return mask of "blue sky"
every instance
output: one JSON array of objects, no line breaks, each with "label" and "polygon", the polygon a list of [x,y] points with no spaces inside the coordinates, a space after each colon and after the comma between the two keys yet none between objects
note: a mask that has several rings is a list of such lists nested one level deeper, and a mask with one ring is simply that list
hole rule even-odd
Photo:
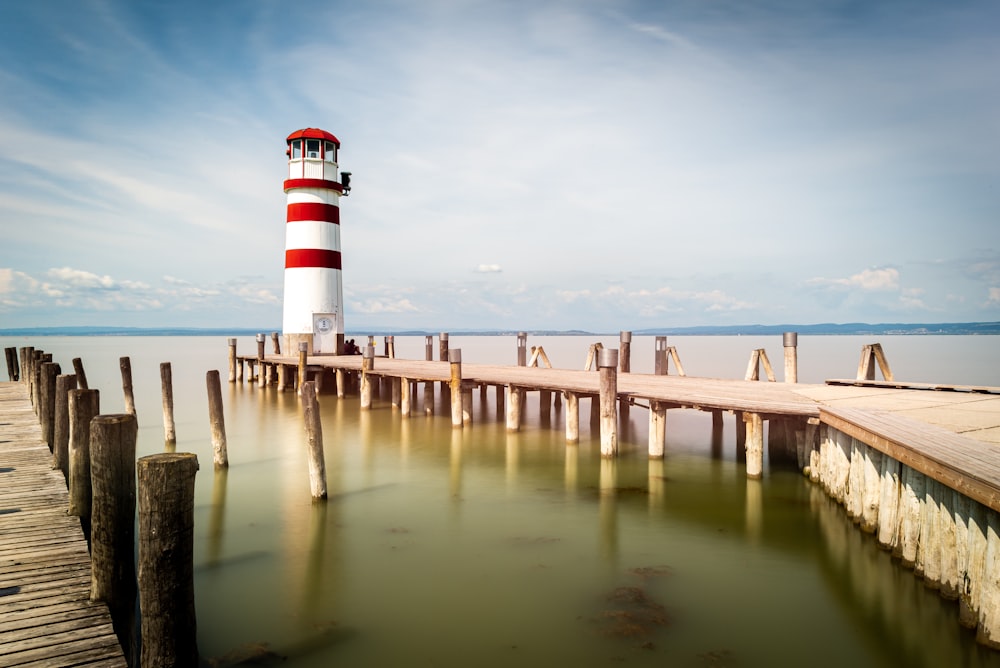
[{"label": "blue sky", "polygon": [[1000,321],[1000,5],[995,2],[594,1],[188,2],[43,0],[0,4],[0,327],[60,325],[280,327],[283,276],[285,136],[302,126],[326,128],[342,141],[340,167],[354,173],[351,195],[340,202],[347,327],[571,329],[610,331],[661,326],[843,322]]}]

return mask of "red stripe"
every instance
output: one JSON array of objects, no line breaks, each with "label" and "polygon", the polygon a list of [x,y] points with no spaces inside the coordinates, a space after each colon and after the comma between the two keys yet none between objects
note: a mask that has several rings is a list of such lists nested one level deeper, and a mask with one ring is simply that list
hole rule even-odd
[{"label": "red stripe", "polygon": [[287,222],[300,221],[318,221],[339,224],[339,207],[334,205],[321,203],[289,203],[287,206]]},{"label": "red stripe", "polygon": [[291,189],[298,188],[318,188],[335,190],[342,193],[344,187],[338,182],[330,180],[310,178],[298,178],[296,179],[288,179],[284,181],[284,191],[286,192]]},{"label": "red stripe", "polygon": [[286,251],[286,258],[285,265],[286,269],[291,268],[318,268],[341,269],[341,252],[321,249],[291,249]]}]

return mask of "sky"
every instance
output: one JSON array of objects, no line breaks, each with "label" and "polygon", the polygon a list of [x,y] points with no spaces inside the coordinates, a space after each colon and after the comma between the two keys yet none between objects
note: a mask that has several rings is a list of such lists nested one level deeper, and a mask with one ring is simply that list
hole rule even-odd
[{"label": "sky", "polygon": [[284,265],[286,136],[303,127],[321,127],[341,140],[340,169],[353,173],[351,194],[340,202],[346,328],[618,331],[701,325],[999,321],[1000,306],[1000,5],[993,0],[912,1],[758,0],[508,0],[335,1],[43,0],[0,3],[0,328],[53,326],[234,327],[280,331]]}]

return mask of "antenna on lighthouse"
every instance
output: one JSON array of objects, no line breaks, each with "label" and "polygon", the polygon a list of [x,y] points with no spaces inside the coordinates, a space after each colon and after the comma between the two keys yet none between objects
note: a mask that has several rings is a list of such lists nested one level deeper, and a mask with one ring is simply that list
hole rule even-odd
[{"label": "antenna on lighthouse", "polygon": [[343,350],[344,330],[339,198],[350,191],[350,173],[338,173],[339,140],[329,132],[315,128],[306,128],[292,133],[287,137],[288,178],[283,182],[287,200],[283,317],[284,350],[297,350],[300,343],[305,343],[309,354],[340,354]]}]

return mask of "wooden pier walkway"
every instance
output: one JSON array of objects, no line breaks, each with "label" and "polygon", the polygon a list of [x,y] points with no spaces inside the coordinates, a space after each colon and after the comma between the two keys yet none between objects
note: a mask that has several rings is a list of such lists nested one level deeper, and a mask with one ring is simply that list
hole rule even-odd
[{"label": "wooden pier walkway", "polygon": [[26,385],[14,382],[0,382],[0,667],[32,667],[77,666],[93,668],[123,667],[127,665],[113,628],[107,605],[90,601],[91,561],[79,518],[67,515],[68,493],[61,471],[52,470],[52,455],[43,439],[38,420],[28,399]]}]

